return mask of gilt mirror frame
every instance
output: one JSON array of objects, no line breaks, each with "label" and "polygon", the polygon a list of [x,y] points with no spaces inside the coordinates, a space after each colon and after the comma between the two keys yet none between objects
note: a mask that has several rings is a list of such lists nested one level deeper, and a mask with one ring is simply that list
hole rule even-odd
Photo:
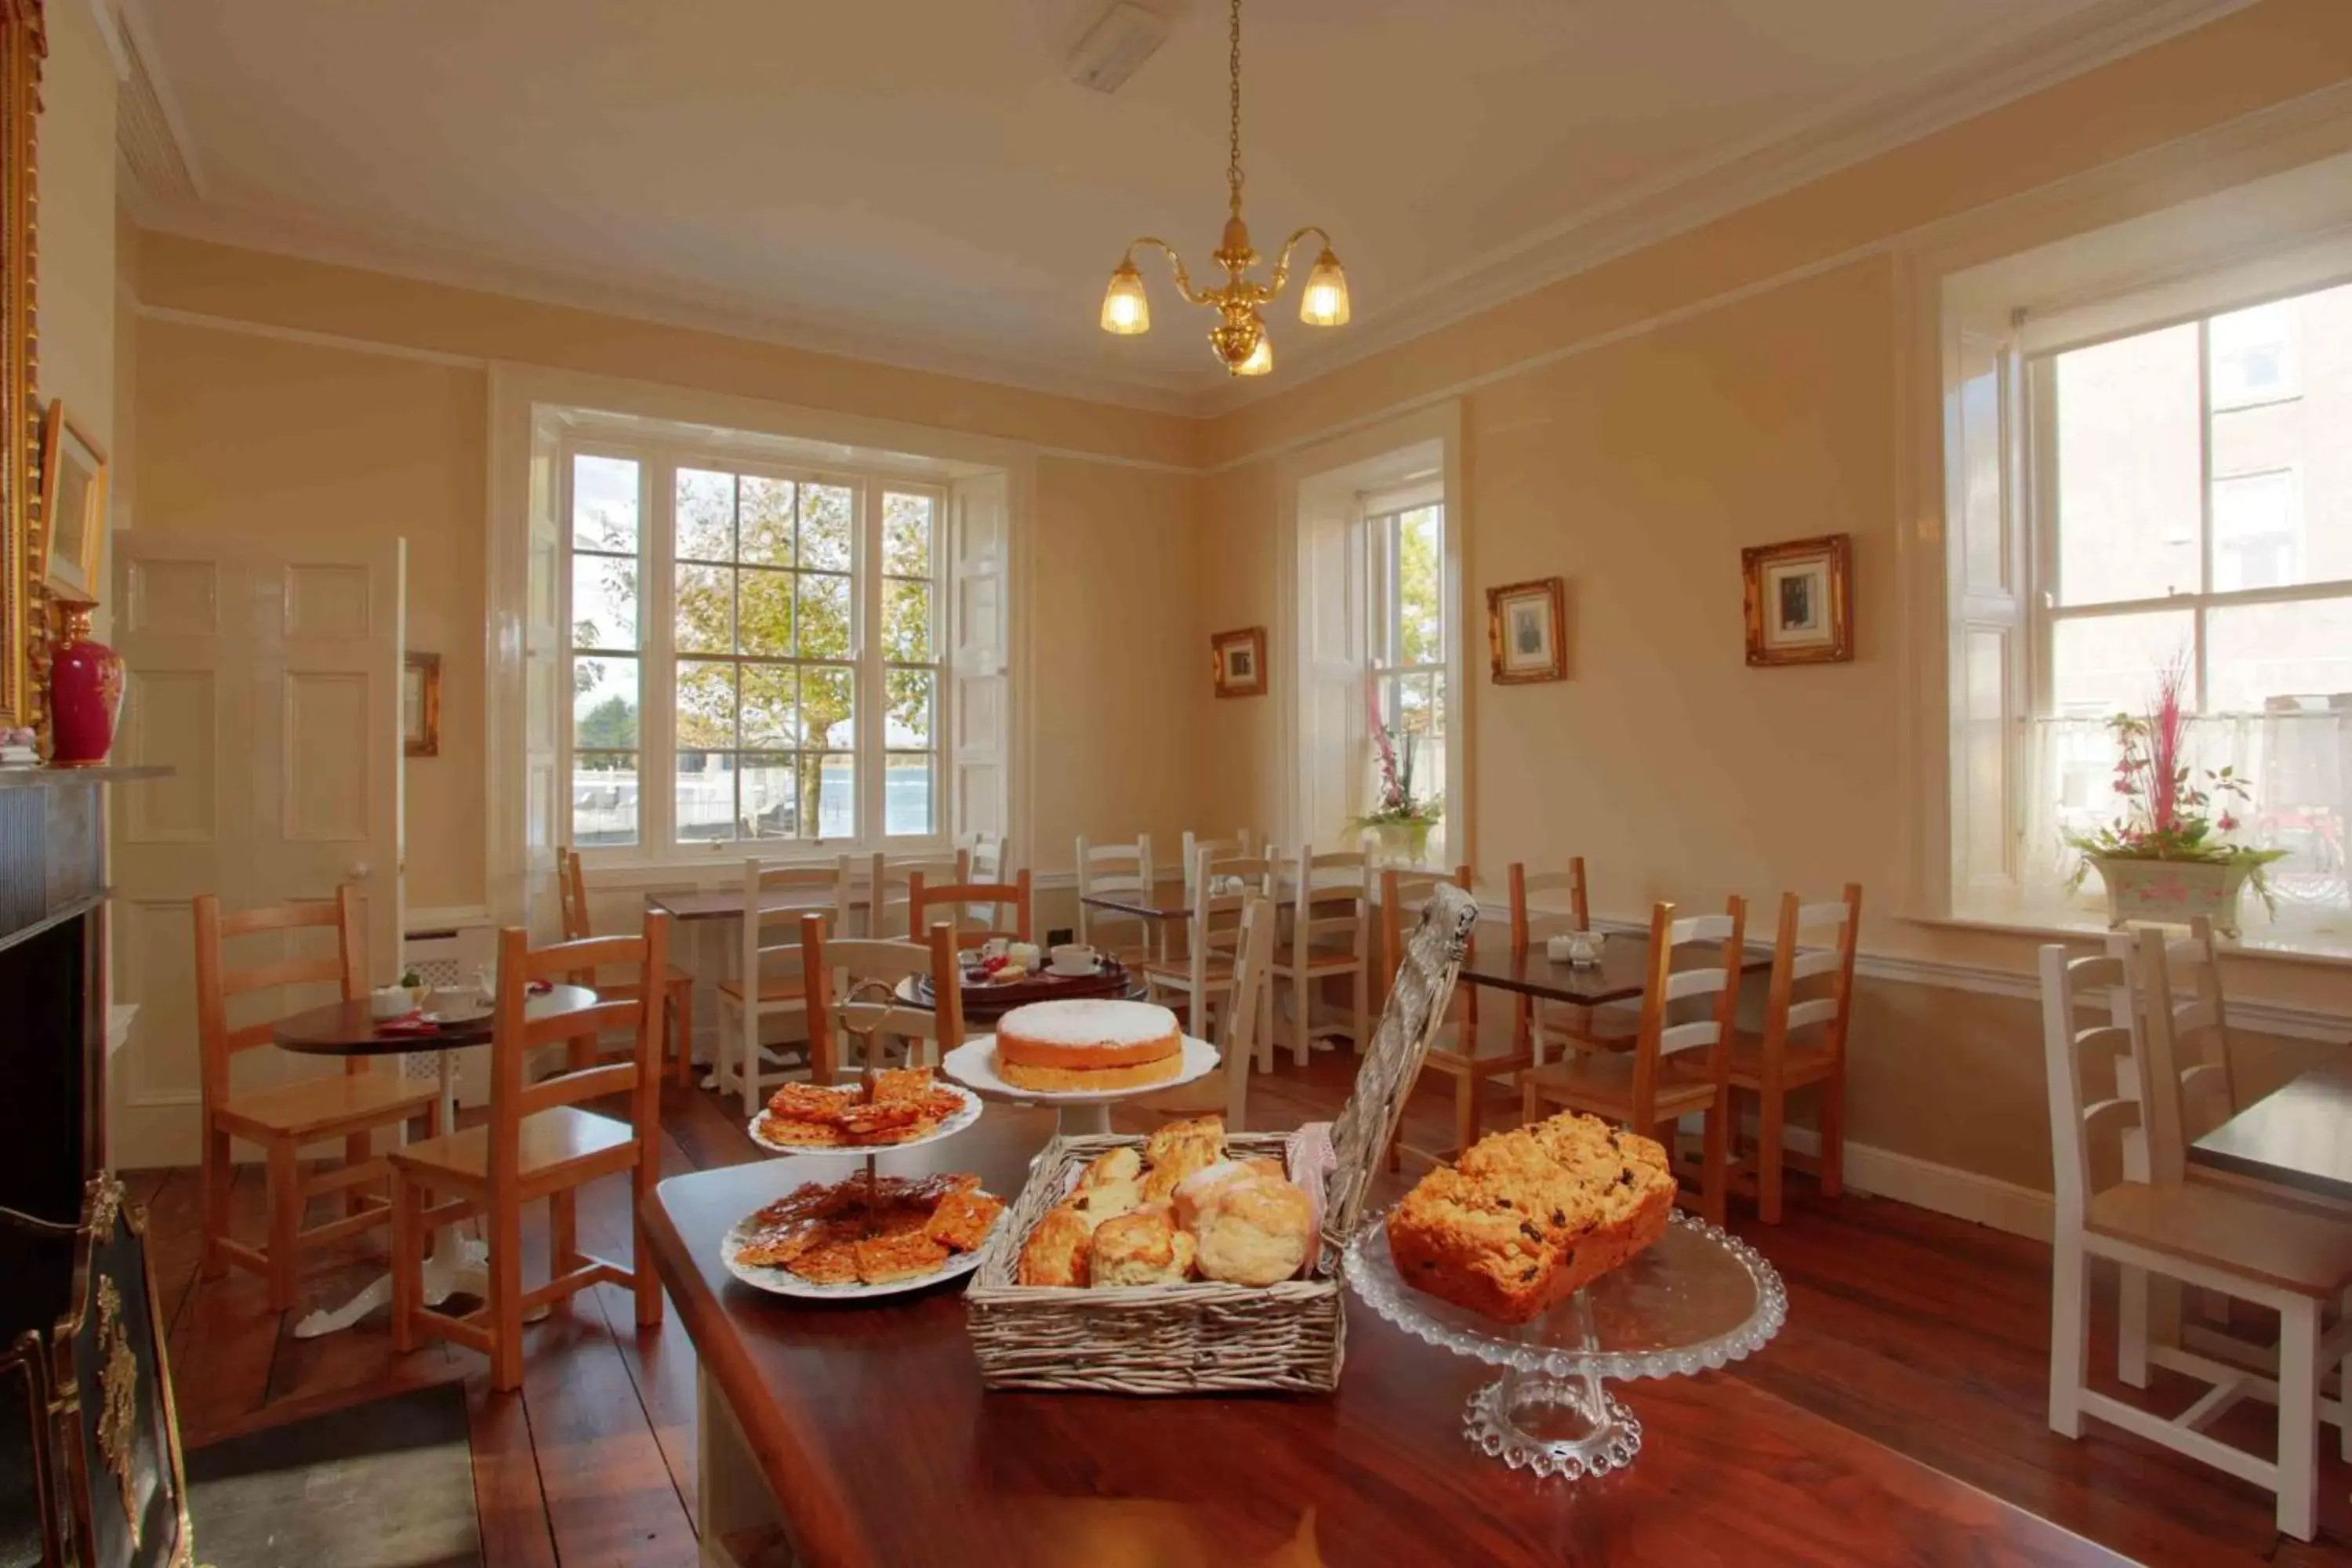
[{"label": "gilt mirror frame", "polygon": [[39,679],[47,641],[45,599],[37,584],[35,564],[45,559],[33,482],[33,461],[40,432],[33,401],[37,378],[35,179],[41,63],[46,52],[43,0],[0,0],[0,727],[34,726],[40,721]]}]

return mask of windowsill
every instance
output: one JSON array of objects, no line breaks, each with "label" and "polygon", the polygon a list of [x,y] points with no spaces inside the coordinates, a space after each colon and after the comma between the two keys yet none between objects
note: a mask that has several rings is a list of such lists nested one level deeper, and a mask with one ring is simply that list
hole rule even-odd
[{"label": "windowsill", "polygon": [[[2278,934],[2259,912],[2249,919],[2239,939],[2219,939],[2216,945],[2223,954],[2249,959],[2352,968],[2352,918],[2335,927],[2309,928]],[[1964,912],[1944,917],[1911,915],[1900,917],[1907,923],[1929,928],[1987,931],[2053,940],[2103,938],[2111,932],[2106,921],[2093,912],[2064,910],[2039,910],[2010,913]]]},{"label": "windowsill", "polygon": [[[582,851],[583,879],[591,888],[627,889],[669,889],[718,882],[740,882],[745,860],[758,858],[764,867],[832,867],[845,855],[865,863],[877,851],[868,847],[824,847],[814,853],[759,853],[737,845],[725,845],[702,853],[677,852],[660,858],[603,858],[594,848]],[[905,841],[880,852],[891,858],[928,858],[953,854],[953,846],[946,839]]]}]

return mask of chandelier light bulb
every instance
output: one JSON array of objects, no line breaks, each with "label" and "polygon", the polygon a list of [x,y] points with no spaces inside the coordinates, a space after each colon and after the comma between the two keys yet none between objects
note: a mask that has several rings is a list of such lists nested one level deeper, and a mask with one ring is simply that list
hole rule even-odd
[{"label": "chandelier light bulb", "polygon": [[1138,335],[1150,330],[1150,310],[1141,275],[1130,258],[1124,258],[1112,276],[1103,301],[1100,321],[1103,331],[1118,335]]},{"label": "chandelier light bulb", "polygon": [[1326,245],[1314,264],[1303,290],[1299,316],[1304,323],[1318,326],[1340,326],[1349,321],[1349,300],[1345,275],[1332,249]]},{"label": "chandelier light bulb", "polygon": [[1271,373],[1274,367],[1274,356],[1270,337],[1261,331],[1255,345],[1247,357],[1232,371],[1234,374],[1244,376],[1265,375]]}]

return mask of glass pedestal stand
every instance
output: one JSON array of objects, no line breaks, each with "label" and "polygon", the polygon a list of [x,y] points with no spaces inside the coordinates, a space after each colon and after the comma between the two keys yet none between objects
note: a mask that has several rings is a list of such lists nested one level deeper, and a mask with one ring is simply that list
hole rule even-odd
[{"label": "glass pedestal stand", "polygon": [[1664,1236],[1638,1258],[1594,1281],[1528,1325],[1516,1327],[1495,1322],[1409,1286],[1398,1274],[1387,1243],[1385,1215],[1366,1224],[1348,1245],[1342,1263],[1350,1286],[1377,1313],[1425,1342],[1503,1369],[1500,1379],[1475,1391],[1464,1409],[1464,1436],[1475,1447],[1514,1468],[1570,1479],[1607,1473],[1631,1464],[1642,1446],[1641,1423],[1603,1383],[1690,1374],[1742,1358],[1772,1338],[1786,1319],[1786,1291],[1776,1271],[1754,1249],[1718,1228],[1677,1211]]}]

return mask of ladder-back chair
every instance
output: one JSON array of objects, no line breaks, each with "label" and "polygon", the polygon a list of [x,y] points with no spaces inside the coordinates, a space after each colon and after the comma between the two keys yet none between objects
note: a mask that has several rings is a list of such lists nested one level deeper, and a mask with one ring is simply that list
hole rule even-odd
[{"label": "ladder-back chair", "polygon": [[1784,1165],[1802,1161],[1785,1150],[1787,1096],[1808,1087],[1818,1090],[1819,1154],[1811,1161],[1823,1198],[1842,1194],[1845,1060],[1862,889],[1850,882],[1838,900],[1805,904],[1794,891],[1782,896],[1761,1035],[1736,1034],[1728,1052],[1727,1075],[1733,1092],[1734,1133],[1742,1093],[1758,1097],[1757,1146],[1752,1162],[1735,1160],[1733,1175],[1753,1174],[1759,1220],[1777,1225],[1781,1217]]},{"label": "ladder-back chair", "polygon": [[[932,925],[927,941],[841,938],[829,935],[823,915],[803,916],[803,972],[809,979],[807,1011],[812,1060],[820,1081],[835,1080],[844,1068],[876,1069],[887,1065],[880,1058],[887,1038],[908,1040],[907,1066],[922,1066],[916,1042],[929,1042],[932,1064],[964,1041],[957,944],[952,929],[944,921]],[[899,994],[904,984],[920,976],[930,980],[935,1005],[928,1008]],[[870,1055],[861,1063],[843,1061],[843,1034],[866,1038]],[[859,984],[877,981],[892,988],[888,1003],[858,995]]]},{"label": "ladder-back chair", "polygon": [[[695,978],[691,971],[672,963],[661,986],[669,1016],[666,1037],[674,1054],[675,1080],[681,1088],[691,1085],[694,1051],[693,999]],[[563,938],[568,941],[586,940],[595,934],[590,918],[582,858],[577,849],[563,847],[557,850],[559,902]],[[574,983],[592,988],[604,999],[625,999],[632,984],[609,977],[581,975],[573,977]]]}]

